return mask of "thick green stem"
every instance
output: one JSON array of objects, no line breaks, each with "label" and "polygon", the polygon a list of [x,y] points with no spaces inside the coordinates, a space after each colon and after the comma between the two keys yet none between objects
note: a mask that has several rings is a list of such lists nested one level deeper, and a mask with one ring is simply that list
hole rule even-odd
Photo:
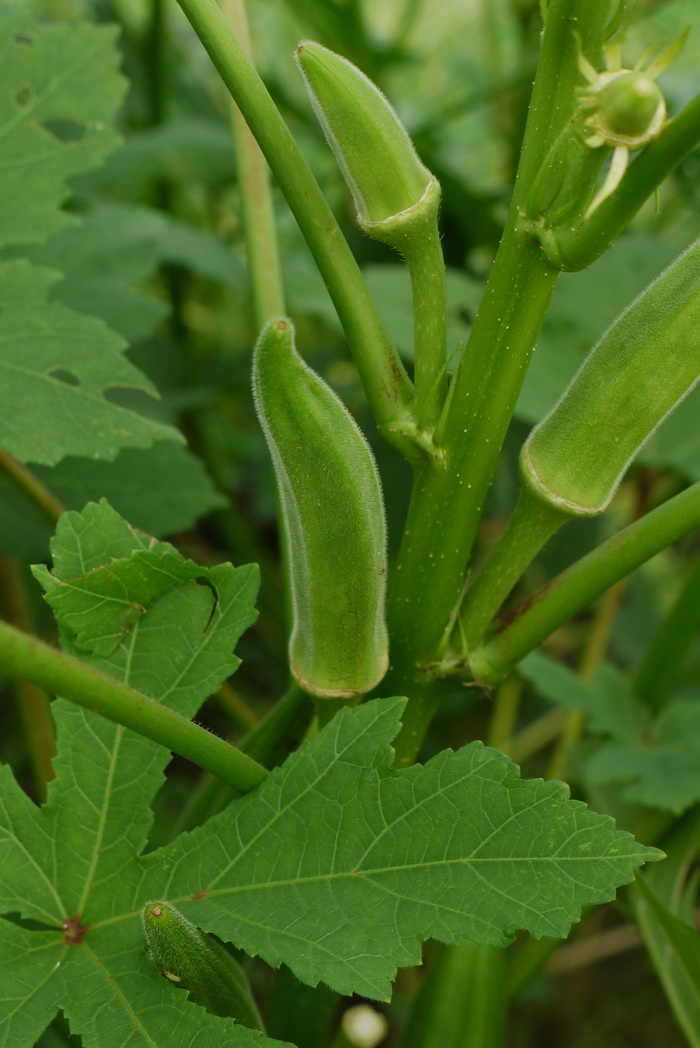
[{"label": "thick green stem", "polygon": [[540,234],[543,244],[553,260],[567,271],[577,271],[588,267],[610,247],[645,202],[669,174],[678,166],[700,141],[700,95],[670,122],[656,140],[647,146],[631,164],[616,191],[599,205],[589,218],[577,226],[541,230]]},{"label": "thick green stem", "polygon": [[519,228],[520,211],[549,147],[573,111],[577,79],[577,33],[590,55],[599,55],[612,0],[590,0],[584,7],[576,0],[553,0],[549,8],[519,171],[509,217],[487,289],[468,344],[456,374],[435,433],[435,442],[444,449],[444,460],[429,462],[417,471],[396,574],[390,593],[389,615],[394,673],[383,684],[384,692],[411,696],[403,730],[415,732],[414,745],[420,745],[420,727],[429,721],[435,701],[429,691],[416,692],[416,681],[438,657],[461,594],[468,562],[486,494],[558,273],[545,259],[535,238]]},{"label": "thick green stem", "polygon": [[556,629],[616,582],[678,539],[700,525],[700,481],[627,527],[577,562],[522,605],[518,617],[491,641],[470,654],[470,666],[475,679],[487,684],[495,684],[502,680],[518,662]]},{"label": "thick green stem", "polygon": [[[282,190],[307,242],[330,293],[345,331],[379,428],[403,418],[410,422],[409,404],[412,396],[412,386],[393,346],[355,260],[320,189],[263,83],[228,26],[214,0],[178,0],[256,138]],[[398,446],[407,444],[400,434],[391,432],[391,439]]]},{"label": "thick green stem", "polygon": [[698,555],[686,578],[680,593],[653,638],[636,675],[635,684],[638,694],[653,708],[661,708],[673,681],[680,669],[700,626],[700,555]]},{"label": "thick green stem", "polygon": [[489,625],[515,584],[537,554],[557,530],[571,518],[547,501],[536,496],[527,484],[523,484],[516,507],[505,531],[474,583],[467,592],[460,617],[461,631],[468,651],[481,641]]},{"label": "thick green stem", "polygon": [[4,622],[0,622],[0,669],[13,677],[29,681],[122,725],[193,761],[242,793],[249,792],[263,781],[267,774],[265,768],[221,739],[143,694],[125,685]]},{"label": "thick green stem", "polygon": [[43,514],[54,525],[65,509],[63,505],[38,479],[29,469],[4,450],[0,450],[0,469],[21,493],[29,499]]},{"label": "thick green stem", "polygon": [[[267,321],[286,312],[273,207],[270,189],[268,169],[260,149],[237,105],[231,102],[231,116],[243,210],[245,236],[256,328],[260,330]],[[244,0],[220,0],[223,11],[247,56],[252,60],[252,48]]]}]

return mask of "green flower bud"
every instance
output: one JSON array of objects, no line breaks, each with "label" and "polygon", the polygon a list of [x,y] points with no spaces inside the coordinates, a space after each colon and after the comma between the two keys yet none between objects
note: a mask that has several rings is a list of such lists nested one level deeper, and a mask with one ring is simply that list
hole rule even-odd
[{"label": "green flower bud", "polygon": [[388,644],[384,616],[386,569],[386,525],[379,477],[368,443],[341,401],[305,363],[295,350],[292,323],[282,317],[270,322],[261,333],[254,353],[253,388],[257,410],[271,454],[277,480],[289,571],[293,620],[290,641],[291,670],[304,689],[318,697],[343,698],[367,692],[381,680],[388,666]]},{"label": "green flower bud", "polygon": [[523,448],[520,465],[525,480],[534,492],[564,512],[574,515],[595,515],[606,508],[629,464],[653,431],[700,379],[700,241],[696,241],[622,313],[584,362],[567,391],[549,415],[533,430]]},{"label": "green flower bud", "polygon": [[644,73],[636,71],[623,71],[618,74],[613,74],[599,91],[596,125],[610,142],[623,144],[649,140],[650,132],[653,136],[663,124],[666,114],[666,107],[663,95],[656,82]]},{"label": "green flower bud", "polygon": [[354,199],[360,222],[370,232],[377,233],[374,227],[419,206],[435,182],[427,168],[422,164],[407,133],[393,107],[382,93],[359,69],[344,58],[315,42],[303,41],[297,49],[297,59],[316,113]]},{"label": "green flower bud", "polygon": [[231,1017],[249,1028],[263,1030],[263,1025],[243,970],[220,942],[212,936],[202,932],[170,903],[163,901],[154,901],[145,905],[141,912],[142,925],[150,959],[156,969],[175,986],[189,991],[189,999],[213,1014],[224,1017]]}]

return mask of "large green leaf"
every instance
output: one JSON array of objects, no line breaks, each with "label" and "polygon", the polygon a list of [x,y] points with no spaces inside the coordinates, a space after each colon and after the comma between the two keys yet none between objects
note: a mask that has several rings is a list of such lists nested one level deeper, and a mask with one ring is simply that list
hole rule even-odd
[{"label": "large green leaf", "polygon": [[[28,1048],[59,1006],[90,1048],[185,1045],[195,1029],[202,1031],[197,1044],[214,1045],[213,1021],[149,966],[143,955],[138,912],[148,899],[169,898],[204,928],[275,964],[285,961],[303,980],[376,997],[387,997],[396,966],[420,961],[420,942],[427,937],[505,944],[520,927],[539,935],[564,935],[584,905],[607,900],[641,862],[659,855],[569,797],[564,783],[523,782],[507,757],[478,743],[439,755],[423,767],[394,772],[390,744],[399,727],[403,699],[385,699],[344,711],[252,793],[174,844],[142,856],[151,819],[149,808],[168,755],[162,747],[80,708],[57,700],[58,754],[47,804],[35,809],[6,768],[0,770],[0,912],[39,922],[40,928],[0,920],[8,976],[0,985],[0,1044]],[[64,583],[69,595],[58,604],[63,648],[187,715],[236,667],[231,648],[252,617],[257,574],[255,567],[200,569],[178,562],[174,551],[137,533],[106,504],[62,516],[54,545],[54,572],[39,574],[53,593]],[[104,636],[78,615],[91,608],[101,584],[107,613]],[[147,552],[168,560],[171,588],[161,575],[133,572]],[[223,1019],[219,1044],[251,1044],[254,1036]],[[122,605],[113,603],[115,578],[124,586]]]},{"label": "large green leaf", "polygon": [[[138,854],[145,844],[151,820],[149,805],[163,781],[163,769],[171,756],[164,748],[85,710],[59,700],[54,703],[59,749],[47,804],[38,810],[18,787],[7,767],[0,770],[0,911],[38,920],[45,930],[34,930],[0,919],[0,1043],[7,1048],[30,1048],[60,1006],[87,1046],[169,1048],[173,1045],[254,1046],[261,1038],[230,1021],[209,1016],[163,980],[145,958],[137,913],[123,920],[140,899]],[[180,575],[192,572],[208,584],[176,578],[167,592],[160,581],[144,614],[125,626],[124,635],[107,660],[86,654],[67,625],[62,625],[63,647],[188,716],[240,663],[232,650],[242,631],[253,621],[258,571],[253,565],[235,569],[225,564],[212,570],[182,566]],[[79,562],[87,575],[109,566],[118,575],[120,562],[152,544],[104,504],[61,517],[54,550],[58,564],[68,580]]]},{"label": "large green leaf", "polygon": [[[15,13],[0,19],[0,130],[0,246],[40,244],[55,232],[76,224],[77,220],[61,207],[68,194],[67,178],[97,165],[120,142],[112,123],[127,84],[117,70],[119,57],[114,29],[75,22],[63,26],[40,24],[28,13]],[[95,319],[81,315],[51,299],[50,292],[59,275],[15,259],[0,265],[0,388],[3,394],[0,415],[0,446],[23,462],[53,465],[68,454],[110,460],[124,447],[148,447],[157,439],[183,440],[176,430],[119,405],[111,398],[115,388],[124,387],[157,395],[153,385],[122,355],[127,343]]]},{"label": "large green leaf", "polygon": [[111,124],[126,89],[126,80],[118,73],[119,55],[116,46],[116,27],[100,27],[86,23],[55,25],[40,24],[27,12],[8,15],[0,20],[0,129],[0,183],[0,246],[42,242],[53,233],[76,221],[60,207],[68,195],[67,178],[99,164],[120,140]]},{"label": "large green leaf", "polygon": [[4,408],[0,415],[0,446],[22,461],[51,465],[68,455],[113,459],[122,447],[145,447],[159,439],[184,440],[174,427],[149,419],[105,398],[106,391],[122,387],[157,393],[147,378],[123,356],[124,341],[94,318],[78,314],[48,299],[49,290],[57,275],[17,260],[0,264],[0,283],[3,309],[0,313],[0,386]]},{"label": "large green leaf", "polygon": [[311,743],[304,746],[254,792],[209,821],[205,826],[145,859],[144,890],[153,896],[156,884],[199,925],[276,965],[283,961],[306,983],[322,980],[341,992],[386,999],[397,966],[418,964],[421,941],[429,937],[452,943],[465,939],[503,947],[520,928],[536,936],[564,936],[584,905],[610,900],[615,886],[628,880],[635,865],[662,854],[637,844],[630,835],[615,830],[611,818],[592,813],[580,802],[571,801],[564,783],[520,780],[516,766],[499,752],[475,742],[456,752],[444,751],[424,766],[393,772],[391,741],[399,729],[403,699],[375,700],[353,711],[345,710]]}]

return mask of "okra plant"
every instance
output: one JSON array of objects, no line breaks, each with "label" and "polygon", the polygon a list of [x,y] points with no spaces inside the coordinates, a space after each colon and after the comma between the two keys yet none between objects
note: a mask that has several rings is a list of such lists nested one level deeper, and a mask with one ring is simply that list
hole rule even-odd
[{"label": "okra plant", "polygon": [[[693,923],[700,842],[700,248],[696,180],[700,122],[698,15],[691,3],[655,5],[629,0],[477,0],[466,13],[441,3],[311,0],[295,5],[217,0],[33,0],[0,8],[0,400],[0,669],[9,701],[0,746],[0,1046],[107,1048],[396,1045],[402,1048],[700,1043],[700,939]],[[597,962],[629,941],[638,943],[628,979]],[[588,977],[560,988],[556,980],[578,966]]]}]

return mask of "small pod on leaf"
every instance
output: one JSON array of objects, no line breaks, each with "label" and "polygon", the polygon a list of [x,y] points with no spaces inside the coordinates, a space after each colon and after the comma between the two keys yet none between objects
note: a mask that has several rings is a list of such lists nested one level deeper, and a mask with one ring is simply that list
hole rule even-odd
[{"label": "small pod on leaf", "polygon": [[150,959],[156,969],[175,986],[189,991],[189,999],[213,1014],[224,1017],[231,1017],[249,1028],[263,1030],[263,1025],[244,972],[237,962],[217,939],[202,932],[171,904],[165,901],[152,901],[143,907],[141,913],[142,925]]},{"label": "small pod on leaf", "polygon": [[388,643],[384,615],[386,574],[386,527],[380,480],[368,442],[340,400],[296,352],[292,322],[280,317],[268,323],[261,334],[254,353],[253,386],[256,408],[273,459],[286,544],[293,620],[289,646],[292,672],[303,688],[317,697],[340,698],[370,691],[383,677],[388,665]]},{"label": "small pod on leaf", "polygon": [[420,160],[408,134],[390,102],[363,72],[343,57],[313,41],[304,41],[298,46],[296,57],[316,113],[356,205],[359,223],[367,233],[402,250],[407,223],[418,227],[434,220],[437,214],[440,192],[438,183]]},{"label": "small pod on leaf", "polygon": [[535,494],[570,515],[594,515],[605,510],[629,464],[655,429],[700,379],[700,241],[696,241],[619,316],[584,362],[564,395],[548,416],[532,431],[522,450],[521,467],[525,482]]}]

